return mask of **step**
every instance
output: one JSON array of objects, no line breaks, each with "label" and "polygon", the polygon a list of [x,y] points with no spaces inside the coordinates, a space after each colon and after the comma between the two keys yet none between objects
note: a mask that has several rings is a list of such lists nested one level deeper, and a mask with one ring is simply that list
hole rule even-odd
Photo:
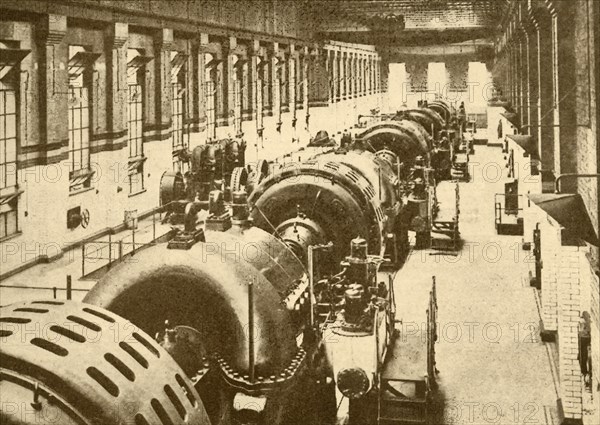
[{"label": "step", "polygon": [[459,232],[456,230],[446,230],[436,229],[432,229],[431,232],[432,233],[449,236],[454,237],[458,237]]},{"label": "step", "polygon": [[378,421],[379,425],[394,424],[398,424],[398,425],[402,424],[406,425],[411,424],[426,424],[428,420],[424,419],[399,418],[379,417]]},{"label": "step", "polygon": [[418,405],[423,405],[427,403],[427,400],[423,398],[416,399],[412,399],[393,397],[382,395],[381,400],[382,405],[385,403],[395,404]]}]

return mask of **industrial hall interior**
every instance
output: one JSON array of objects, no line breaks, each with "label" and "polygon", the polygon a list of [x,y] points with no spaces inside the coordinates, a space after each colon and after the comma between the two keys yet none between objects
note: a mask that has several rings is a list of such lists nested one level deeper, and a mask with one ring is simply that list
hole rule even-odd
[{"label": "industrial hall interior", "polygon": [[15,425],[53,424],[108,425],[600,425],[600,276],[599,272],[600,0],[1,0],[0,5],[0,423]]}]

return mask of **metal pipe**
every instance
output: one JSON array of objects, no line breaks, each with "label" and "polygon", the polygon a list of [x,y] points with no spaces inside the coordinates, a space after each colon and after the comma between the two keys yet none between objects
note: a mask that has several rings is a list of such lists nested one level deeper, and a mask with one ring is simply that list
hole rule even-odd
[{"label": "metal pipe", "polygon": [[555,183],[555,193],[559,194],[560,192],[561,194],[561,187],[560,183],[563,178],[596,178],[600,177],[600,174],[588,174],[568,173],[564,173],[566,174],[561,174],[556,178]]},{"label": "metal pipe", "polygon": [[153,219],[152,223],[153,227],[153,231],[152,242],[154,243],[156,240],[156,223],[155,212],[153,212]]},{"label": "metal pipe", "polygon": [[135,248],[136,250],[135,241],[135,225],[132,221],[132,255],[135,254]]},{"label": "metal pipe", "polygon": [[249,329],[248,334],[249,342],[248,340],[249,360],[249,378],[251,382],[254,382],[255,376],[255,360],[254,333],[254,283],[252,279],[248,282],[248,309]]},{"label": "metal pipe", "polygon": [[589,125],[585,124],[573,124],[569,125],[565,124],[545,125],[531,125],[529,124],[524,126],[520,126],[521,129],[532,128],[558,128],[563,127],[567,128],[580,127],[584,127],[589,128]]},{"label": "metal pipe", "polygon": [[110,269],[111,268],[112,258],[112,237],[111,233],[109,233],[108,238],[109,238],[108,245],[109,250],[108,255],[108,267],[106,268]]},{"label": "metal pipe", "polygon": [[72,298],[72,277],[71,275],[67,275],[66,282],[66,298],[67,300],[71,300]]},{"label": "metal pipe", "polygon": [[314,307],[313,303],[314,295],[314,264],[313,260],[314,250],[314,246],[310,245],[308,248],[308,273],[309,283],[310,305],[310,324],[312,329],[314,326]]},{"label": "metal pipe", "polygon": [[82,250],[81,254],[82,258],[82,277],[85,276],[85,244],[84,242],[81,246]]}]

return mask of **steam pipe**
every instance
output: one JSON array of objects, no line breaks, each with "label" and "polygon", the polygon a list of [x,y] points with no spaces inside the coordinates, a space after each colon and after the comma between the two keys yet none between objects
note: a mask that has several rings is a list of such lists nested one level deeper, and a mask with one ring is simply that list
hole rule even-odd
[{"label": "steam pipe", "polygon": [[249,376],[250,382],[254,382],[255,376],[255,364],[254,341],[254,289],[253,287],[254,283],[252,279],[248,283],[248,305],[249,327],[248,335],[249,337],[248,349],[249,355]]},{"label": "steam pipe", "polygon": [[314,263],[313,259],[314,251],[314,246],[310,245],[308,248],[308,276],[309,280],[310,302],[310,320],[311,330],[314,326],[314,307],[313,303],[314,297]]},{"label": "steam pipe", "polygon": [[558,176],[555,181],[555,193],[559,194],[560,192],[561,194],[561,187],[560,183],[563,178],[596,178],[600,177],[600,174],[586,174],[570,173],[566,173]]}]

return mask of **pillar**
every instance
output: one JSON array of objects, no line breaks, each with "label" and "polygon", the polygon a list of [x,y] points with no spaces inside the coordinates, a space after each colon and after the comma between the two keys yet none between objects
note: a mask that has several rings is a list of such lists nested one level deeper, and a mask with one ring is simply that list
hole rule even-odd
[{"label": "pillar", "polygon": [[108,143],[113,143],[117,139],[125,137],[127,125],[127,49],[125,46],[129,33],[128,24],[124,23],[115,23],[109,25],[106,31],[106,41],[105,50],[111,53],[107,55],[107,66],[108,70],[106,82],[107,90],[106,94],[107,110],[108,130],[111,134]]},{"label": "pillar", "polygon": [[312,81],[310,81],[309,98],[309,103],[311,107],[326,106],[329,100],[328,95],[329,95],[328,82],[326,63],[327,56],[325,50],[314,48],[311,55],[311,71]]},{"label": "pillar", "polygon": [[519,111],[520,121],[521,125],[527,125],[527,58],[526,45],[527,47],[526,33],[521,29],[519,29],[518,36],[518,73],[517,77],[518,81]]},{"label": "pillar", "polygon": [[352,71],[353,93],[353,97],[357,97],[359,96],[358,87],[359,87],[358,82],[359,82],[358,75],[358,53],[354,53],[352,56]]},{"label": "pillar", "polygon": [[297,91],[296,86],[297,82],[296,75],[297,66],[296,65],[298,58],[298,53],[294,44],[289,44],[289,52],[288,81],[289,81],[288,88],[288,97],[289,107],[292,113],[292,120],[295,120],[297,115],[296,112],[296,103]]},{"label": "pillar", "polygon": [[156,108],[156,118],[161,130],[167,129],[171,127],[172,111],[171,105],[172,101],[171,72],[171,60],[170,56],[174,41],[172,29],[162,29],[157,34],[155,38],[155,60],[156,90],[158,101],[155,102]]},{"label": "pillar", "polygon": [[205,131],[206,125],[205,92],[205,58],[204,53],[200,47],[203,40],[207,41],[208,37],[207,33],[198,37],[193,41],[191,57],[193,64],[193,75],[192,94],[193,100],[192,117],[194,124],[192,128],[195,132]]},{"label": "pillar", "polygon": [[[576,97],[577,93],[576,80],[576,69],[575,16],[575,8],[561,1],[554,1],[555,7],[559,7],[552,17],[554,34],[553,41],[555,56],[554,70],[556,74],[555,91],[555,123],[560,125],[555,133],[555,169],[557,173],[566,173],[577,172],[576,165],[577,145],[576,128],[577,121],[576,108]],[[576,182],[575,178],[566,181],[563,190],[567,192],[575,192]]]},{"label": "pillar", "polygon": [[539,94],[538,103],[539,145],[541,160],[541,171],[543,180],[553,180],[553,173],[555,161],[555,145],[554,138],[555,134],[554,123],[554,112],[553,108],[554,102],[554,86],[552,44],[552,21],[550,13],[546,10],[538,10],[537,19],[539,26],[537,33],[538,45],[538,52],[537,59],[539,74],[539,81],[538,88]]},{"label": "pillar", "polygon": [[258,41],[254,40],[251,40],[248,49],[248,59],[244,67],[243,74],[242,103],[243,103],[242,112],[242,121],[252,121],[255,117],[256,106],[255,99],[257,71],[257,47]]},{"label": "pillar", "polygon": [[67,30],[67,20],[66,16],[50,14],[44,23],[46,27],[43,37],[43,63],[40,67],[41,72],[40,79],[40,116],[41,123],[40,144],[45,144],[45,149],[40,149],[40,156],[38,160],[39,164],[50,164],[59,162],[68,158],[67,150],[69,145],[68,132],[65,120],[56,119],[56,117],[66,117],[68,108],[68,46],[64,40]]},{"label": "pillar", "polygon": [[[529,96],[528,103],[528,122],[530,127],[527,128],[527,134],[532,135],[539,144],[541,139],[541,129],[539,123],[539,66],[538,62],[539,50],[539,27],[537,22],[528,9],[524,22],[524,27],[527,32],[528,38],[528,92]],[[539,145],[538,152],[540,152]]]},{"label": "pillar", "polygon": [[340,99],[340,95],[339,72],[339,51],[333,49],[332,53],[333,57],[332,58],[332,93],[331,102],[338,102]]},{"label": "pillar", "polygon": [[282,60],[280,56],[280,50],[279,43],[275,42],[269,46],[269,57],[270,75],[271,95],[272,115],[274,115],[277,123],[281,123],[281,90],[280,69],[282,65]]},{"label": "pillar", "polygon": [[347,65],[346,67],[347,52],[342,51],[340,54],[341,55],[340,62],[340,74],[341,96],[341,100],[345,100],[348,94],[347,79]]},{"label": "pillar", "polygon": [[368,69],[369,77],[368,75],[369,81],[369,95],[373,95],[374,93],[374,59],[372,55],[370,55],[368,59]]},{"label": "pillar", "polygon": [[296,62],[296,78],[297,84],[296,109],[299,110],[304,109],[304,103],[305,85],[306,75],[304,69],[305,56],[304,52],[304,48],[299,48],[297,53]]}]

